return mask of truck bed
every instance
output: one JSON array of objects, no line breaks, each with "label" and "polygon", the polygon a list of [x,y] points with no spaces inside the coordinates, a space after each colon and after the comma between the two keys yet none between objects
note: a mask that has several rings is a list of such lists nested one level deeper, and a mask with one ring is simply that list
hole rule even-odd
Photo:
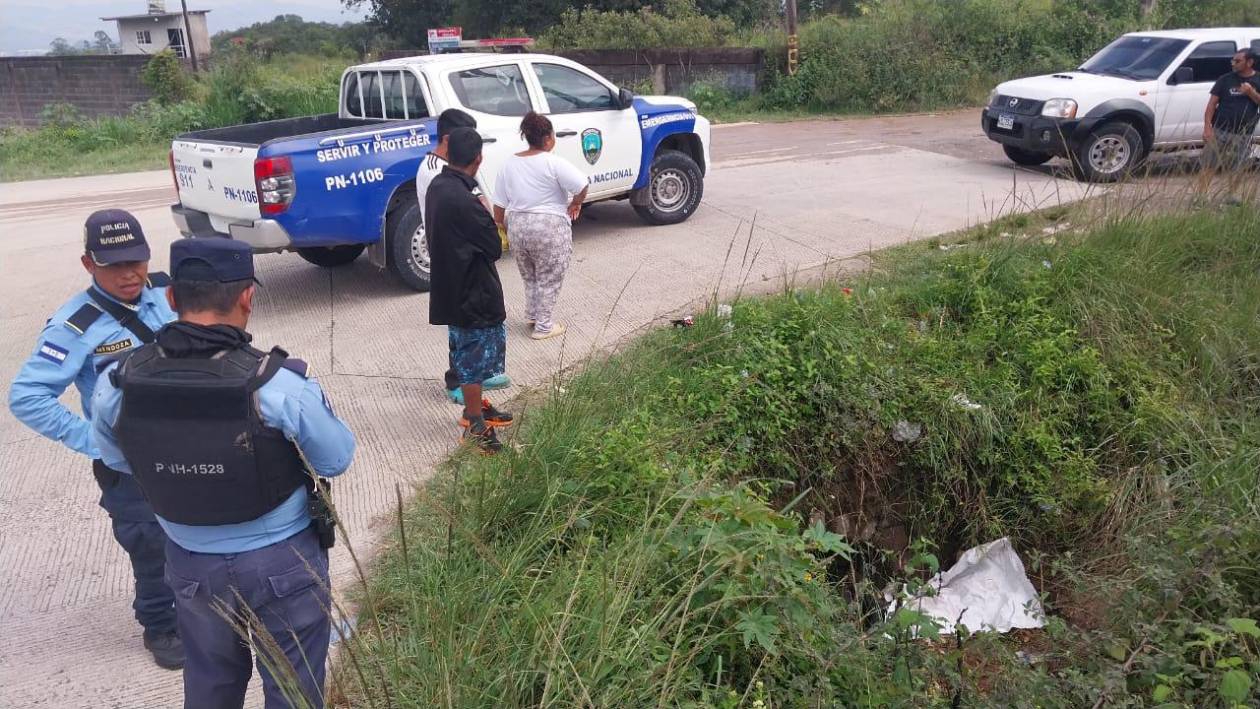
[{"label": "truck bed", "polygon": [[275,139],[287,139],[311,134],[358,128],[384,122],[384,119],[341,118],[336,114],[323,114],[319,115],[281,119],[256,123],[195,131],[179,135],[176,140],[208,142],[257,147]]}]

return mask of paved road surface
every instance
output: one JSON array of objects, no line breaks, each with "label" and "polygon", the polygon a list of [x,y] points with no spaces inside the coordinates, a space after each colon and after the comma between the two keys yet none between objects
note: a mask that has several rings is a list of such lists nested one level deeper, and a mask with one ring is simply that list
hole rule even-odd
[{"label": "paved road surface", "polygon": [[[1013,169],[978,131],[973,111],[932,116],[719,127],[714,133],[715,163],[707,181],[704,205],[687,224],[664,228],[645,228],[625,202],[593,206],[575,229],[575,258],[559,304],[557,318],[570,326],[565,341],[532,342],[522,324],[522,288],[510,255],[500,264],[510,316],[508,371],[521,385],[543,386],[561,367],[679,309],[725,282],[773,280],[803,268],[968,226],[1002,213],[1078,198],[1081,186],[1038,172]],[[4,409],[0,419],[0,707],[172,707],[181,701],[181,676],[152,666],[130,613],[130,569],[111,535],[87,461],[27,430]],[[439,391],[446,350],[445,330],[427,325],[427,296],[406,291],[363,259],[342,270],[323,271],[290,254],[259,257],[260,292],[252,331],[263,348],[275,343],[307,361],[360,441],[356,462],[339,484],[338,503],[360,548],[388,531],[396,482],[406,486],[424,480],[457,443],[456,410]],[[161,171],[0,185],[0,367],[6,390],[46,319],[86,278],[78,262],[84,217],[95,209],[117,206],[136,212],[155,247],[154,270],[166,267],[166,245],[177,236],[166,207],[175,199],[169,173]],[[733,238],[742,246],[755,216],[750,252],[759,254],[749,272],[722,271],[724,255]],[[350,579],[343,546],[334,553],[334,573],[343,587]],[[255,678],[250,704],[259,703]]]}]

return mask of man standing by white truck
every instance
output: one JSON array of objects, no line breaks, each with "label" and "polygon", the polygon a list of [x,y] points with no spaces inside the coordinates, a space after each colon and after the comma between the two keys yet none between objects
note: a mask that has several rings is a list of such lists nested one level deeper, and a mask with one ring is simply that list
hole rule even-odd
[{"label": "man standing by white truck", "polygon": [[1204,117],[1204,159],[1209,172],[1216,170],[1234,171],[1243,167],[1251,152],[1253,134],[1260,119],[1260,72],[1256,71],[1257,56],[1255,52],[1240,50],[1231,59],[1232,71],[1219,78],[1213,86]]}]

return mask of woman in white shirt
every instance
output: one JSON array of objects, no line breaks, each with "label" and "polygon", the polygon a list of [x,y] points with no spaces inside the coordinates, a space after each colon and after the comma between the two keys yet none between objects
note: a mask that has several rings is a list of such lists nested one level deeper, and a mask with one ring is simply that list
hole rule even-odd
[{"label": "woman in white shirt", "polygon": [[540,340],[558,336],[565,331],[564,325],[552,321],[553,312],[572,253],[572,221],[578,217],[588,186],[586,178],[576,167],[551,153],[555,145],[554,131],[549,118],[530,111],[521,121],[521,133],[530,148],[511,157],[498,174],[493,195],[495,221],[506,229],[525,288],[527,321],[533,328],[532,339]]}]

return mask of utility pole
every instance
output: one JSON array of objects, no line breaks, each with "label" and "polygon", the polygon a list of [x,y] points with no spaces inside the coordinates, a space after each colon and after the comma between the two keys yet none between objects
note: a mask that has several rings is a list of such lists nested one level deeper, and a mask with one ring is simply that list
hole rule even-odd
[{"label": "utility pole", "polygon": [[789,76],[794,75],[797,70],[799,55],[799,43],[797,31],[797,9],[796,0],[785,0],[785,12],[787,27],[787,68]]},{"label": "utility pole", "polygon": [[187,11],[186,0],[181,0],[182,15],[185,32],[185,45],[191,59],[192,69],[194,73],[198,72],[198,62],[197,55],[195,50]]}]

